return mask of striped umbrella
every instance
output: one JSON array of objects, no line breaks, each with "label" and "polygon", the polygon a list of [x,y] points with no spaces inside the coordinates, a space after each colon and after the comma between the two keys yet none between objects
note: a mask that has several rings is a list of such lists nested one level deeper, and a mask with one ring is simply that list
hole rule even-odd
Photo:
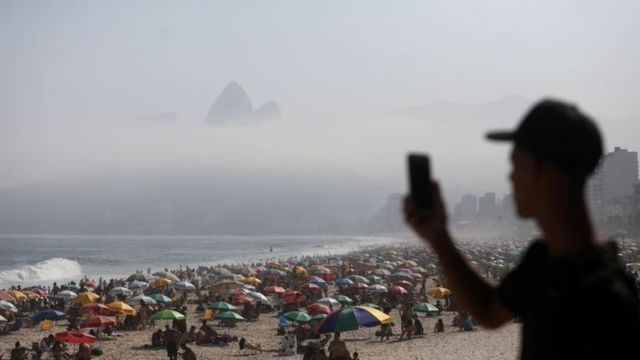
[{"label": "striped umbrella", "polygon": [[369,327],[380,326],[378,325],[389,323],[392,319],[386,314],[373,308],[365,306],[351,306],[335,311],[326,317],[318,327],[318,333],[339,332],[356,330],[360,327]]}]

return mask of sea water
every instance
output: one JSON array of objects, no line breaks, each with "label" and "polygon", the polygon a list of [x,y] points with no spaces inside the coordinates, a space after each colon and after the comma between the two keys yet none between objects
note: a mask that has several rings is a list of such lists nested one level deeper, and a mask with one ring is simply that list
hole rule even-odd
[{"label": "sea water", "polygon": [[139,236],[0,236],[0,289],[15,285],[50,285],[55,281],[78,280],[85,275],[94,279],[100,278],[125,277],[138,270],[155,272],[166,268],[173,269],[182,266],[195,267],[201,265],[208,266],[228,263],[245,263],[284,259],[297,256],[339,254],[363,248],[397,243],[404,240],[399,238],[364,236],[261,236],[242,237],[222,236],[199,237],[191,236],[163,236],[159,237]]}]

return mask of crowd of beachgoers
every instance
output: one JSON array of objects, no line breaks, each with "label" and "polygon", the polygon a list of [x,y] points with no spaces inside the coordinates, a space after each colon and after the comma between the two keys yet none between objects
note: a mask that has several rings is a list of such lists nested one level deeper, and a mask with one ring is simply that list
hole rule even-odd
[{"label": "crowd of beachgoers", "polygon": [[[510,326],[510,333],[477,331],[473,319],[458,306],[434,255],[427,247],[415,245],[368,248],[342,255],[306,256],[242,264],[219,264],[215,266],[182,266],[177,269],[142,269],[125,278],[115,279],[92,279],[88,277],[60,284],[24,287],[17,285],[0,291],[0,358],[23,359],[158,358],[183,359],[232,357],[239,354],[250,356],[300,356],[306,359],[354,359],[394,351],[420,351],[416,346],[397,346],[398,341],[427,341],[430,337],[455,333],[484,333],[469,338],[489,344],[488,336],[501,336],[513,345],[503,352],[507,358],[517,352],[517,323]],[[469,241],[460,241],[459,246],[471,264],[490,281],[497,282],[515,265],[528,242],[524,241]],[[618,240],[620,254],[634,272],[633,264],[640,261],[640,251],[633,240]],[[389,344],[388,348],[380,349],[376,343]],[[441,338],[437,344],[448,344]]]}]

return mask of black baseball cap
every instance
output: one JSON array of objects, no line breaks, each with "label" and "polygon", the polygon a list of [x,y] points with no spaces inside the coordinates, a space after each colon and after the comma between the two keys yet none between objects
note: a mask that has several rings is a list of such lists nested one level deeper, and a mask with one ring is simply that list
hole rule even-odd
[{"label": "black baseball cap", "polygon": [[552,99],[543,99],[537,103],[530,109],[516,129],[512,131],[497,131],[488,133],[486,137],[491,140],[502,141],[511,141],[517,146],[529,151],[538,159],[552,163],[579,177],[584,178],[593,173],[599,162],[603,152],[603,142],[598,127],[590,117],[580,111],[575,105]]}]

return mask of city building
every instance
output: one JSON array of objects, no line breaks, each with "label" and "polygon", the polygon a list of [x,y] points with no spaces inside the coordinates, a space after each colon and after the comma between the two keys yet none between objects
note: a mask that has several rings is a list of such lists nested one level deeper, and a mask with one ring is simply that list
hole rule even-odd
[{"label": "city building", "polygon": [[595,173],[588,182],[587,191],[591,208],[596,218],[602,220],[614,217],[623,217],[629,215],[635,211],[636,204],[635,195],[636,188],[638,181],[638,161],[637,152],[626,150],[616,146],[613,151],[604,156]]}]

